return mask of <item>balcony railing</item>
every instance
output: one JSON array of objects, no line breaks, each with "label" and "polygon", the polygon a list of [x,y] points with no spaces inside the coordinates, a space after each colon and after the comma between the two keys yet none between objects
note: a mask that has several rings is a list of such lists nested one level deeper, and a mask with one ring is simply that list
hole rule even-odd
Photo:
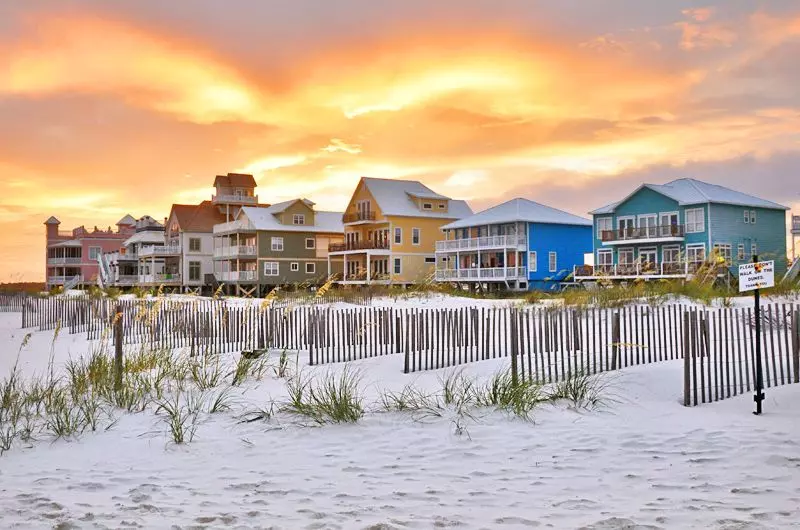
[{"label": "balcony railing", "polygon": [[509,280],[526,279],[528,270],[524,267],[510,267],[508,268],[498,267],[492,268],[475,268],[453,269],[438,269],[435,273],[435,279],[438,281],[469,281],[502,280]]},{"label": "balcony railing", "polygon": [[659,277],[682,277],[694,274],[707,262],[701,261],[689,261],[687,262],[657,263],[643,263],[604,265],[591,266],[587,265],[574,267],[574,277],[578,279],[583,278],[646,277],[650,276]]},{"label": "balcony railing", "polygon": [[139,257],[177,256],[181,254],[181,247],[178,245],[169,245],[165,246],[155,245],[144,245],[139,251]]},{"label": "balcony railing", "polygon": [[341,252],[367,250],[387,250],[390,248],[389,241],[379,240],[350,242],[336,243],[329,244],[329,252]]},{"label": "balcony railing", "polygon": [[139,275],[120,275],[113,279],[112,283],[116,285],[123,285],[127,286],[129,285],[133,285],[137,283],[139,279]]},{"label": "balcony railing", "polygon": [[232,282],[255,281],[257,280],[257,271],[253,270],[247,270],[245,271],[238,271],[218,272],[214,274],[219,282]]},{"label": "balcony railing", "polygon": [[343,224],[367,221],[376,221],[376,213],[373,211],[364,211],[351,214],[345,214],[343,217]]},{"label": "balcony railing", "polygon": [[[65,276],[62,275],[58,276],[51,276],[47,277],[47,285],[62,285],[74,280],[76,277],[76,275],[67,275]],[[79,275],[79,282],[83,281],[83,277]]]},{"label": "balcony railing", "polygon": [[245,257],[253,257],[257,256],[257,248],[253,245],[238,245],[240,246],[220,247],[214,249],[214,258],[220,258]]},{"label": "balcony railing", "polygon": [[793,216],[792,219],[792,233],[796,234],[800,234],[800,216]]},{"label": "balcony railing", "polygon": [[212,195],[212,203],[217,204],[258,204],[258,196],[227,195]]},{"label": "balcony railing", "polygon": [[659,226],[653,226],[601,231],[601,241],[606,242],[611,242],[633,240],[652,240],[666,238],[683,238],[685,235],[685,225],[663,225]]},{"label": "balcony railing", "polygon": [[59,257],[55,258],[48,258],[47,263],[50,265],[73,265],[82,263],[82,258],[78,257]]},{"label": "balcony railing", "polygon": [[214,225],[213,230],[213,234],[227,234],[236,233],[255,232],[256,230],[253,224],[248,220],[241,219],[233,221]]},{"label": "balcony railing", "polygon": [[514,234],[512,235],[506,235],[486,236],[482,237],[439,241],[436,242],[436,252],[450,252],[474,250],[504,248],[515,248],[526,244],[526,236],[522,234]]}]

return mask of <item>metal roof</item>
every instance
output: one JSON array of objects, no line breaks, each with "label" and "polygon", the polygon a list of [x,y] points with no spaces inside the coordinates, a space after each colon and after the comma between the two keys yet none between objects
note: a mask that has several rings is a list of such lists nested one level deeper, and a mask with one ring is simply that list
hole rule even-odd
[{"label": "metal roof", "polygon": [[82,246],[81,242],[78,240],[68,240],[62,242],[50,245],[48,245],[52,248],[57,247],[62,247],[77,248]]},{"label": "metal roof", "polygon": [[[363,182],[377,203],[380,210],[384,215],[392,216],[425,217],[447,219],[459,219],[473,214],[472,210],[465,201],[451,199],[443,195],[438,194],[418,181],[370,178],[362,177]],[[422,210],[413,202],[412,197],[436,199],[449,201],[447,211],[431,210]]]},{"label": "metal roof", "polygon": [[137,243],[155,244],[159,243],[163,244],[165,241],[165,235],[163,231],[155,231],[152,230],[148,231],[142,231],[136,233],[124,242],[123,246],[128,246]]},{"label": "metal roof", "polygon": [[648,184],[643,184],[622,200],[605,206],[589,213],[596,215],[613,213],[618,206],[630,198],[643,188],[648,188],[676,201],[682,206],[710,203],[783,210],[788,210],[788,207],[722,186],[708,183],[696,179],[686,178],[681,178],[662,185]]},{"label": "metal roof", "polygon": [[523,198],[515,198],[503,203],[473,215],[443,226],[442,229],[454,229],[485,225],[521,222],[591,226],[592,221],[549,206],[545,205]]},{"label": "metal roof", "polygon": [[274,215],[281,212],[286,209],[278,205],[274,205],[269,207],[242,207],[240,215],[245,215],[251,222],[256,230],[271,231],[290,231],[305,232],[328,233],[344,233],[343,216],[343,212],[315,211],[315,225],[303,225],[281,224]]}]

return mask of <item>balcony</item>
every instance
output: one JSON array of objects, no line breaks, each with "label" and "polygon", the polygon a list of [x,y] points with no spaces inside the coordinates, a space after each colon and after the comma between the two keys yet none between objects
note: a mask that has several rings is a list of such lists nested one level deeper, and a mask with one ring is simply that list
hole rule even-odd
[{"label": "balcony", "polygon": [[216,279],[221,282],[255,282],[257,279],[257,271],[253,270],[248,270],[244,271],[237,271],[219,272],[215,273]]},{"label": "balcony", "polygon": [[526,245],[526,236],[521,234],[515,234],[513,235],[507,235],[487,236],[475,238],[460,239],[440,241],[436,241],[436,252],[449,252],[472,251],[508,248],[517,249]]},{"label": "balcony", "polygon": [[649,242],[676,242],[683,241],[685,234],[685,225],[664,225],[660,226],[653,226],[600,231],[600,239],[604,245],[627,244],[631,244]]},{"label": "balcony", "polygon": [[258,204],[258,196],[229,195],[212,195],[212,203],[215,204],[254,205]]},{"label": "balcony", "polygon": [[792,221],[791,230],[792,234],[799,235],[800,235],[800,216],[794,215],[796,216],[792,216]]},{"label": "balcony", "polygon": [[82,263],[82,258],[78,257],[58,257],[56,258],[48,258],[47,262],[49,266],[50,265],[78,265]]},{"label": "balcony", "polygon": [[[65,275],[67,276],[59,275],[47,277],[47,285],[63,285],[75,280],[76,275]],[[83,277],[78,274],[78,283],[83,282]]]},{"label": "balcony", "polygon": [[372,211],[365,211],[352,214],[345,214],[343,217],[343,223],[348,224],[362,222],[374,222],[376,219],[376,213]]},{"label": "balcony", "polygon": [[256,230],[253,224],[248,220],[241,219],[229,222],[218,224],[213,227],[213,233],[216,235],[221,235],[237,233],[255,233]]},{"label": "balcony", "polygon": [[118,275],[112,282],[113,285],[127,286],[131,286],[137,284],[139,277],[138,275]]},{"label": "balcony", "polygon": [[178,256],[181,254],[181,247],[178,245],[169,245],[165,246],[157,245],[144,245],[139,251],[139,258],[155,257]]},{"label": "balcony", "polygon": [[181,283],[181,275],[176,273],[156,273],[158,274],[141,275],[138,277],[140,283],[154,285],[175,285]]},{"label": "balcony", "polygon": [[375,241],[366,241],[347,242],[339,243],[333,243],[329,245],[329,252],[334,253],[373,250],[389,250],[390,246],[388,241],[381,240]]},{"label": "balcony", "polygon": [[525,267],[497,267],[493,268],[476,268],[454,269],[437,269],[435,272],[435,281],[494,281],[517,280],[526,280],[528,272]]},{"label": "balcony", "polygon": [[644,263],[589,266],[587,265],[574,267],[573,275],[576,280],[583,279],[625,279],[648,278],[685,278],[697,272],[707,262],[699,261],[688,261],[684,262],[662,263]]},{"label": "balcony", "polygon": [[214,259],[223,259],[243,257],[256,258],[257,256],[257,248],[253,245],[238,245],[240,246],[220,247],[214,249]]}]

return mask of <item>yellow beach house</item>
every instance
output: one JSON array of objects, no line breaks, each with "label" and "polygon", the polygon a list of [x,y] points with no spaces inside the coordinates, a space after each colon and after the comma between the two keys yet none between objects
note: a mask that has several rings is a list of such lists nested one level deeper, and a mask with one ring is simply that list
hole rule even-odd
[{"label": "yellow beach house", "polygon": [[369,178],[362,176],[343,216],[344,232],[344,242],[331,244],[329,248],[331,257],[343,256],[343,275],[339,283],[360,285],[373,283],[403,285],[408,285],[424,281],[431,277],[435,269],[435,243],[442,238],[441,226],[471,215],[472,211],[465,201],[453,199],[435,192],[418,181]]}]

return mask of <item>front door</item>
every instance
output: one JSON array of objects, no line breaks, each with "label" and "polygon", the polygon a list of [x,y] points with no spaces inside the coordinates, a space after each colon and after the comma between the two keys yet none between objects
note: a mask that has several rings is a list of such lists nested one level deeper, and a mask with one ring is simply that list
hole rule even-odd
[{"label": "front door", "polygon": [[643,274],[656,274],[658,271],[657,254],[657,250],[653,248],[654,249],[641,249],[639,253],[641,265],[641,269]]}]

